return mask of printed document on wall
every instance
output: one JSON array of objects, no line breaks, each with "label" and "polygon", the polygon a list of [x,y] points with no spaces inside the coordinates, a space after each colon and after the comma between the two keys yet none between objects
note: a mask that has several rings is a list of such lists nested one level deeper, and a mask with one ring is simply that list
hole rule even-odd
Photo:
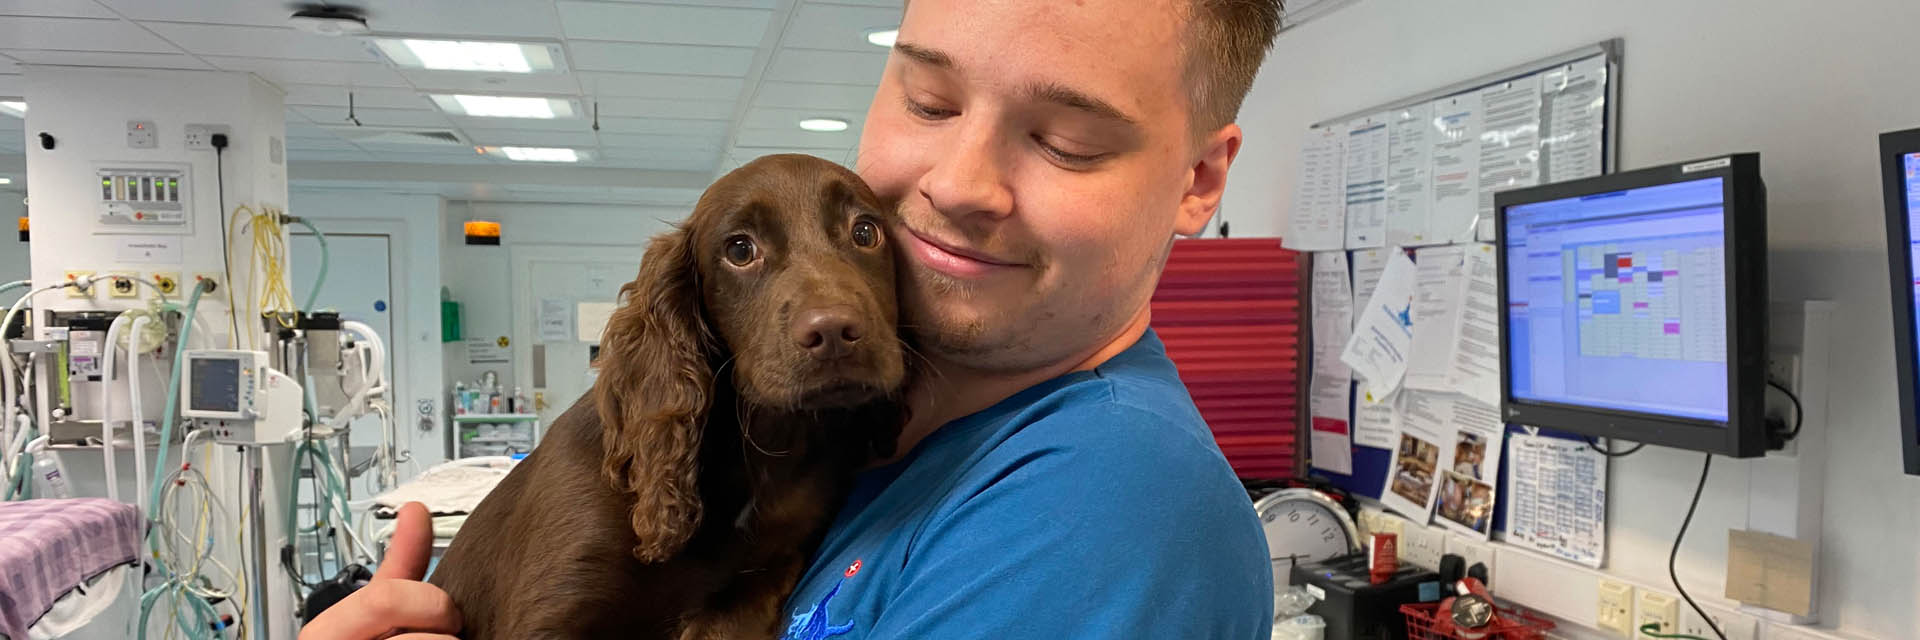
[{"label": "printed document on wall", "polygon": [[1384,246],[1387,229],[1385,188],[1387,183],[1389,143],[1388,114],[1384,113],[1351,121],[1346,125],[1344,198],[1346,221],[1346,247],[1352,249]]},{"label": "printed document on wall", "polygon": [[1442,462],[1435,502],[1436,518],[1444,527],[1486,539],[1492,530],[1492,515],[1498,494],[1494,483],[1498,473],[1503,426],[1497,407],[1459,396],[1451,396],[1452,407],[1448,414],[1451,435],[1442,451]]},{"label": "printed document on wall", "polygon": [[[1391,394],[1383,398],[1369,398],[1363,392],[1356,397],[1352,440],[1357,445],[1391,450],[1398,435],[1399,427],[1396,395]],[[1396,248],[1376,248],[1353,251],[1351,255],[1353,274],[1353,299],[1363,301],[1370,298],[1388,263],[1388,256],[1402,252]],[[1354,380],[1358,381],[1362,378],[1356,375]]]},{"label": "printed document on wall", "polygon": [[1435,243],[1429,217],[1431,196],[1432,104],[1422,104],[1388,113],[1389,148],[1386,190],[1387,243],[1396,246],[1418,246]]},{"label": "printed document on wall", "polygon": [[[1398,249],[1384,248],[1377,248],[1353,251],[1350,256],[1353,273],[1353,300],[1363,302],[1370,298],[1388,263],[1388,257]],[[1354,319],[1356,325],[1361,317],[1356,313]]]},{"label": "printed document on wall", "polygon": [[1603,133],[1607,95],[1607,69],[1605,56],[1594,56],[1545,73],[1542,77],[1542,90],[1546,105],[1542,126],[1544,155],[1541,162],[1547,182],[1557,182],[1602,175],[1604,162]]},{"label": "printed document on wall", "polygon": [[1310,450],[1313,467],[1341,474],[1352,473],[1350,426],[1351,375],[1348,366],[1340,361],[1338,354],[1347,341],[1351,328],[1352,296],[1349,280],[1347,255],[1342,250],[1312,254],[1313,333],[1314,363],[1310,387],[1311,419]]},{"label": "printed document on wall", "polygon": [[1492,240],[1494,192],[1538,184],[1540,147],[1541,76],[1535,75],[1493,85],[1480,90],[1483,116],[1479,148],[1479,239]]},{"label": "printed document on wall", "polygon": [[1607,477],[1607,460],[1582,441],[1515,433],[1508,437],[1508,471],[1505,493],[1507,497],[1505,528],[1508,543],[1595,568],[1601,567],[1605,553],[1605,517]]},{"label": "printed document on wall", "polygon": [[1309,251],[1342,249],[1345,245],[1344,181],[1343,146],[1346,131],[1336,131],[1337,126],[1309,129],[1305,135],[1299,160],[1299,168],[1288,227],[1288,233],[1283,239],[1283,246],[1293,250]]},{"label": "printed document on wall", "polygon": [[1381,501],[1385,506],[1422,525],[1428,523],[1440,465],[1441,447],[1447,442],[1451,429],[1453,402],[1450,394],[1405,390],[1398,394],[1403,423],[1388,469]]},{"label": "printed document on wall", "polygon": [[1398,388],[1406,371],[1408,349],[1412,339],[1412,311],[1415,265],[1397,247],[1389,250],[1388,264],[1368,301],[1357,313],[1361,318],[1339,358],[1353,369],[1354,374],[1367,380],[1362,389],[1363,398],[1372,401],[1385,398]]},{"label": "printed document on wall", "polygon": [[1464,275],[1458,322],[1447,386],[1486,405],[1498,406],[1500,398],[1500,350],[1498,315],[1500,308],[1497,292],[1497,253],[1493,245],[1487,244],[1467,245],[1462,264]]},{"label": "printed document on wall", "polygon": [[1431,178],[1431,203],[1429,207],[1429,227],[1435,241],[1442,244],[1471,241],[1475,236],[1478,207],[1481,119],[1480,92],[1470,92],[1433,101],[1430,136],[1432,161]]},{"label": "printed document on wall", "polygon": [[1412,338],[1404,384],[1409,388],[1434,391],[1454,391],[1448,384],[1458,326],[1463,276],[1463,259],[1467,248],[1462,245],[1424,247],[1417,251],[1414,302],[1411,318],[1413,322]]}]

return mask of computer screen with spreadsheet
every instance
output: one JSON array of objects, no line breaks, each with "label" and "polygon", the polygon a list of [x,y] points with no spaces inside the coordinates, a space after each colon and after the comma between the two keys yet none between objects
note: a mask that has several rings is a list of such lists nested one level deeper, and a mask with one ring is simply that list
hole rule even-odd
[{"label": "computer screen with spreadsheet", "polygon": [[1507,422],[1746,458],[1765,454],[1769,429],[1764,409],[1769,317],[1765,192],[1756,153],[1726,156],[1495,193],[1502,337],[1502,413]]},{"label": "computer screen with spreadsheet", "polygon": [[1920,317],[1920,128],[1883,134],[1880,143],[1887,226],[1888,256],[1891,269],[1892,298],[1900,426],[1905,472],[1920,476],[1920,407],[1915,395],[1920,392],[1916,371],[1920,366]]},{"label": "computer screen with spreadsheet", "polygon": [[1513,206],[1506,214],[1509,269],[1514,286],[1507,292],[1514,396],[1534,400],[1721,421],[1727,418],[1727,341],[1723,178],[1710,178]]}]

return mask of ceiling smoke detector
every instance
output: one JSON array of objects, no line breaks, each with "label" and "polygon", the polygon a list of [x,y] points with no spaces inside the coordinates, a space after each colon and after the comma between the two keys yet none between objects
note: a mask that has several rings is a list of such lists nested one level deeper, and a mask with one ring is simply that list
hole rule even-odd
[{"label": "ceiling smoke detector", "polygon": [[318,4],[314,5],[295,5],[297,10],[289,18],[290,25],[302,31],[323,36],[361,35],[369,32],[367,21],[357,8],[349,7]]}]

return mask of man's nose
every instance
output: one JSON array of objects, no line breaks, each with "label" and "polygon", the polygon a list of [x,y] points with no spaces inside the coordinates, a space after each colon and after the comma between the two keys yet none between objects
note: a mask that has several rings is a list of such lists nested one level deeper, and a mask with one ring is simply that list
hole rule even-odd
[{"label": "man's nose", "polygon": [[989,122],[976,122],[954,129],[945,139],[945,148],[931,151],[936,156],[931,167],[918,183],[921,193],[938,212],[955,219],[978,216],[1003,218],[1012,213],[1013,197],[1007,183],[1007,164],[1010,160],[995,126]]}]

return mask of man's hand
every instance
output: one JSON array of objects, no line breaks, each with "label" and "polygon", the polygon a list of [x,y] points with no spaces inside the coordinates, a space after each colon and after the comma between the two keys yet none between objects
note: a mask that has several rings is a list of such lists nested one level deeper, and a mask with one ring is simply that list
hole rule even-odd
[{"label": "man's hand", "polygon": [[420,581],[425,574],[432,552],[432,531],[429,513],[421,503],[406,503],[397,513],[396,527],[383,560],[370,583],[329,608],[304,628],[299,636],[301,640],[373,640],[387,638],[399,640],[452,640],[461,627],[461,618],[451,598],[437,587]]}]

